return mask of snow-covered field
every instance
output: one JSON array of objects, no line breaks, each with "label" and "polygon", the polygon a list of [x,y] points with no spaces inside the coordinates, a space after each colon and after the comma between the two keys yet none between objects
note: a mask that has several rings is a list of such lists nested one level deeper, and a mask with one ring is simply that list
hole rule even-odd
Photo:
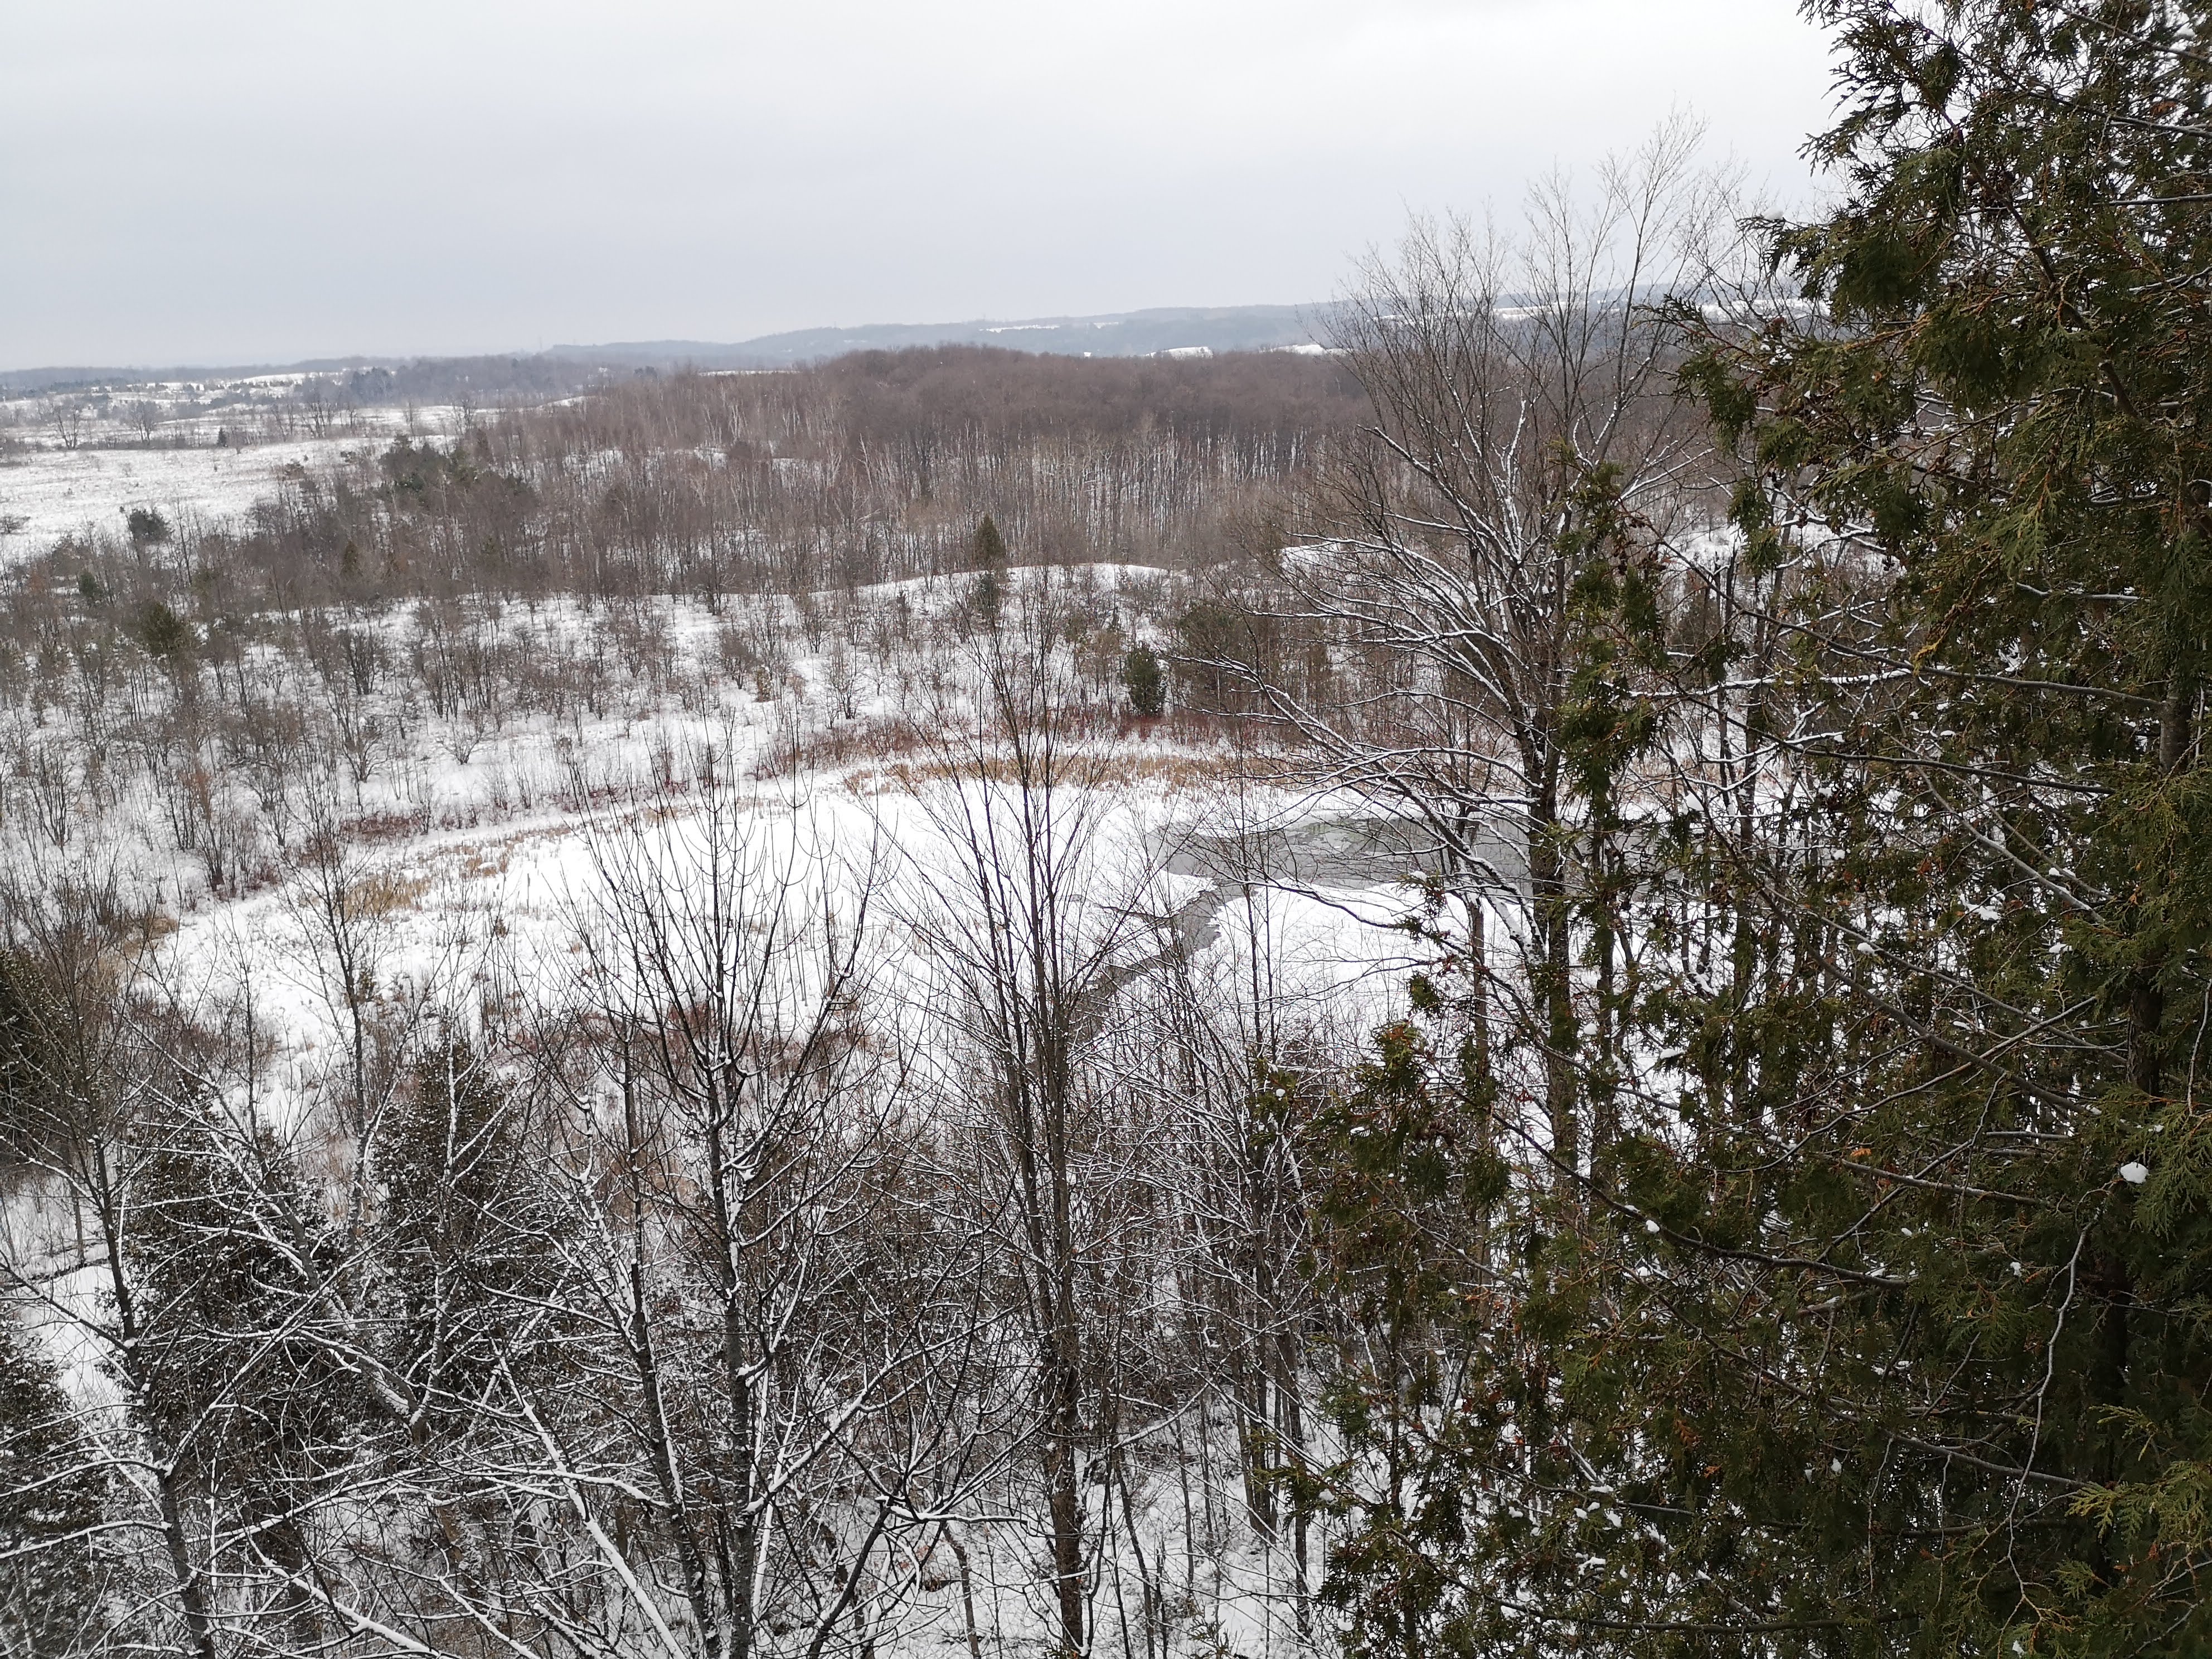
[{"label": "snow-covered field", "polygon": [[121,386],[33,398],[0,398],[0,564],[45,550],[63,537],[116,531],[123,514],[136,507],[159,511],[174,525],[216,526],[249,514],[256,502],[278,495],[288,480],[336,463],[349,452],[379,451],[397,437],[439,438],[458,430],[465,416],[453,407],[301,409],[295,401],[302,375],[283,375],[200,383]]},{"label": "snow-covered field", "polygon": [[[408,832],[368,831],[347,851],[349,883],[382,894],[366,953],[385,1003],[432,1012],[513,996],[555,1010],[571,994],[580,944],[609,902],[594,846],[609,837],[639,836],[655,856],[680,866],[714,787],[681,776],[700,760],[704,724],[674,715],[603,734],[599,789],[562,794],[548,757],[534,805],[497,810],[488,779],[521,764],[514,739],[500,738],[501,757],[438,766],[427,799],[444,805]],[[1179,945],[1184,969],[1229,1001],[1261,971],[1271,981],[1276,1012],[1300,1008],[1354,1030],[1385,1018],[1401,1002],[1409,943],[1389,926],[1408,905],[1387,857],[1337,856],[1280,889],[1221,873],[1220,846],[1240,831],[1297,844],[1343,840],[1344,806],[1238,779],[1229,759],[1158,739],[1118,744],[1110,778],[1073,808],[1097,842],[1074,925],[1124,935],[1119,957],[1141,975]],[[1324,1560],[1325,1528],[1316,1527],[1305,1565],[1246,1523],[1226,1473],[1239,1431],[1227,1403],[1202,1404],[1184,1427],[1211,1446],[1135,1476],[1128,1512],[1091,1516],[1099,1549],[1094,1618],[1101,1643],[1197,1659],[1270,1659],[1315,1650],[1299,1610]],[[718,794],[743,806],[737,833],[764,869],[794,869],[811,902],[852,910],[861,886],[872,886],[872,986],[878,1009],[927,1001],[930,966],[920,932],[939,889],[957,883],[962,856],[921,759],[911,753],[740,781]],[[280,1124],[326,1091],[344,1045],[325,946],[315,939],[301,880],[281,878],[249,892],[210,892],[173,875],[171,893],[191,894],[151,964],[154,979],[210,1012],[249,1004],[267,1044],[261,1112]],[[967,1651],[970,1618],[987,1653],[1042,1659],[1056,1649],[1052,1613],[1030,1523],[1013,1519],[971,1533],[972,1607],[947,1571],[923,1582],[877,1650],[902,1659]],[[82,1399],[112,1395],[95,1345],[57,1333],[67,1377]],[[720,741],[772,745],[777,712],[769,703],[750,725],[724,720]],[[613,781],[627,775],[644,798],[625,802]]]},{"label": "snow-covered field", "polygon": [[250,513],[255,502],[276,494],[300,470],[319,468],[372,445],[372,439],[353,434],[230,447],[61,448],[58,445],[0,457],[0,561],[44,550],[63,537],[114,530],[131,508],[155,509],[174,524],[197,523],[210,527]]},{"label": "snow-covered field", "polygon": [[[1120,929],[1126,959],[1139,963],[1175,945],[1204,972],[1249,977],[1254,949],[1264,950],[1277,994],[1365,1028],[1389,1016],[1417,958],[1393,924],[1408,908],[1408,890],[1381,866],[1271,887],[1194,872],[1186,848],[1213,841],[1231,821],[1282,837],[1334,825],[1328,804],[1280,793],[1135,778],[1086,804],[1098,845],[1082,902],[1100,933]],[[678,793],[648,791],[641,803],[538,812],[364,846],[355,856],[355,880],[380,883],[392,896],[379,948],[386,981],[409,981],[424,1002],[455,1005],[495,991],[559,1002],[574,948],[605,899],[592,844],[611,835],[647,834],[658,858],[681,860],[698,811]],[[766,866],[796,869],[802,884],[848,909],[866,884],[878,932],[878,990],[918,1000],[926,993],[915,926],[962,854],[918,790],[887,769],[866,767],[792,775],[739,789],[739,837]],[[237,897],[201,896],[166,943],[161,972],[173,983],[234,998],[249,991],[282,1052],[306,1066],[334,1036],[310,938],[289,885]]]}]

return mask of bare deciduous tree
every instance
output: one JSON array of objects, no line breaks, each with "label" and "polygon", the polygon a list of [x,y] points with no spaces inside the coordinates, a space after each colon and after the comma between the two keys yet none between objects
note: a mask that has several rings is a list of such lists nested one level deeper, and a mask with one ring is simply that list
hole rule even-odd
[{"label": "bare deciduous tree", "polygon": [[89,412],[81,402],[63,396],[46,399],[46,412],[47,427],[64,451],[74,452],[81,446]]},{"label": "bare deciduous tree", "polygon": [[1088,1650],[1091,1570],[1098,1544],[1086,1526],[1086,1455],[1095,1435],[1085,1406],[1100,1370],[1082,1299],[1091,1285],[1104,1173],[1100,1079],[1090,1067],[1092,1048],[1134,939],[1131,909],[1106,901],[1142,883],[1111,867],[1100,820],[1107,758],[1060,687],[1049,638],[1033,616],[978,636],[969,659],[975,712],[949,697],[938,713],[930,780],[919,786],[920,804],[950,850],[918,930],[951,995],[949,1015],[975,1064],[948,1092],[948,1106],[968,1125],[977,1161],[968,1180],[989,1215],[1019,1292],[1018,1311],[1035,1350],[1035,1421],[1058,1642],[1071,1655]]},{"label": "bare deciduous tree", "polygon": [[[570,1181],[582,1253],[575,1267],[624,1350],[623,1390],[639,1403],[617,1452],[655,1494],[655,1522],[675,1556],[691,1638],[701,1655],[748,1659],[768,1627],[806,1629],[812,1656],[853,1627],[860,1646],[903,1604],[892,1559],[908,1534],[938,1528],[991,1464],[969,1445],[957,1379],[978,1331],[954,1274],[901,1221],[914,1146],[902,1112],[904,1057],[896,1033],[867,1023],[877,868],[866,852],[840,889],[841,857],[799,822],[760,815],[708,754],[699,757],[695,793],[652,793],[593,824],[589,845],[599,894],[580,906],[583,1012],[607,1097],[588,1111]],[[703,1332],[668,1316],[668,1299],[697,1300],[712,1314]]]},{"label": "bare deciduous tree", "polygon": [[[1285,562],[1304,615],[1367,662],[1348,699],[1322,704],[1273,685],[1273,707],[1316,747],[1325,776],[1419,830],[1433,868],[1462,910],[1448,944],[1478,965],[1498,943],[1518,957],[1518,972],[1498,988],[1537,1005],[1525,1028],[1542,1033],[1548,1132],[1553,1155],[1571,1168],[1582,1151],[1574,1076],[1580,1019],[1573,994],[1574,826],[1566,822],[1565,716],[1575,668],[1574,585],[1618,525],[1633,520],[1657,536],[1671,532],[1699,479],[1705,428],[1673,396],[1674,345],[1657,304],[1702,290],[1711,230],[1726,202],[1714,180],[1693,169],[1694,130],[1676,122],[1628,161],[1608,163],[1588,194],[1560,179],[1534,191],[1517,235],[1459,222],[1418,226],[1393,259],[1370,262],[1339,337],[1373,404],[1366,445],[1349,453],[1313,506],[1312,544]],[[1504,941],[1486,937],[1486,916],[1504,921]]]}]

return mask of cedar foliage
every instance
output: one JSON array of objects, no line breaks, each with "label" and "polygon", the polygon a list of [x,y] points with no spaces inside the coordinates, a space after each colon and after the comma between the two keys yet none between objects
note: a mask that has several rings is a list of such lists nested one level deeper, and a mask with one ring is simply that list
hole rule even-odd
[{"label": "cedar foliage", "polygon": [[[1585,813],[1573,853],[1579,961],[1625,950],[1616,1054],[1565,1034],[1598,1144],[1554,1164],[1537,1144],[1495,1200],[1451,1201],[1453,1174],[1488,1168],[1488,1107],[1449,1035],[1468,1028],[1473,974],[1443,980],[1346,1097],[1359,1132],[1320,1161],[1359,1192],[1376,1137],[1419,1128],[1432,1152],[1395,1161],[1354,1233],[1322,1239],[1322,1268],[1360,1285],[1373,1327],[1338,1389],[1338,1422],[1356,1452],[1316,1495],[1351,1523],[1333,1586],[1363,1652],[1698,1654],[2192,1654],[2212,1640],[2201,1577],[2212,1564],[2212,1127],[2197,1100],[2212,903],[2201,713],[2212,633],[2211,335],[2201,275],[2212,259],[2206,8],[2168,1],[1821,0],[1808,9],[1841,42],[1842,118],[1814,146],[1848,187],[1826,220],[1766,228],[1774,262],[1810,307],[1682,306],[1686,383],[1741,468],[1731,513],[1744,550],[1727,583],[1653,605],[1634,525],[1604,526],[1583,558],[1574,690],[1563,731]],[[1719,757],[1650,784],[1659,753]],[[1639,766],[1650,812],[1618,810]]]},{"label": "cedar foliage", "polygon": [[0,1510],[0,1650],[11,1655],[48,1655],[94,1650],[107,1634],[103,1599],[106,1569],[98,1552],[107,1474],[79,1433],[70,1401],[52,1366],[36,1344],[11,1322],[0,1323],[0,1488],[11,1495]]},{"label": "cedar foliage", "polygon": [[541,1231],[550,1209],[525,1137],[523,1114],[493,1067],[465,1038],[449,1032],[416,1059],[410,1082],[376,1139],[375,1160],[383,1200],[378,1248],[393,1312],[393,1357],[397,1368],[429,1402],[428,1419],[441,1431],[465,1425],[470,1403],[489,1386],[504,1352],[514,1308],[557,1292],[556,1266],[544,1253]]},{"label": "cedar foliage", "polygon": [[1164,674],[1158,653],[1148,646],[1139,645],[1130,649],[1124,657],[1121,676],[1133,712],[1140,717],[1152,718],[1163,714],[1165,705]]}]

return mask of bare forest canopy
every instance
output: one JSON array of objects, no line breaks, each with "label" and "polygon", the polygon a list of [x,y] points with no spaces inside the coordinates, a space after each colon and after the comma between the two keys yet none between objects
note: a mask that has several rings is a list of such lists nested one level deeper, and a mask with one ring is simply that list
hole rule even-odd
[{"label": "bare forest canopy", "polygon": [[178,540],[71,539],[33,562],[23,579],[47,587],[76,584],[83,570],[132,602],[178,601],[210,622],[226,606],[280,608],[471,593],[699,596],[842,588],[967,568],[978,521],[993,514],[1016,563],[1115,562],[1188,572],[1250,555],[1277,507],[1356,427],[1365,403],[1338,359],[1268,354],[1197,360],[1069,360],[972,347],[861,354],[817,368],[768,375],[679,374],[626,380],[554,407],[479,413],[453,441],[364,443],[343,463],[301,475],[240,526],[213,526]]},{"label": "bare forest canopy", "polygon": [[1211,353],[1310,349],[1327,344],[1340,308],[1331,303],[1302,306],[1250,306],[1207,308],[1156,308],[1127,313],[925,325],[878,325],[802,329],[727,344],[693,340],[550,347],[549,354],[580,362],[654,367],[743,368],[787,367],[860,351],[953,344],[994,345],[1034,352],[1090,356],[1142,356],[1167,352]]},{"label": "bare forest canopy", "polygon": [[532,353],[403,359],[374,356],[309,360],[283,364],[148,368],[59,366],[0,370],[0,394],[53,392],[149,382],[192,382],[276,374],[336,375],[341,386],[363,401],[456,402],[465,392],[486,399],[566,394],[603,381],[611,372],[793,368],[860,351],[963,344],[1083,356],[1147,356],[1167,352],[1216,353],[1317,349],[1326,343],[1340,308],[1330,302],[1310,305],[1164,308],[1091,316],[919,324],[883,324],[800,329],[734,342],[677,340],[556,345]]},{"label": "bare forest canopy", "polygon": [[142,368],[52,367],[0,372],[0,394],[99,397],[111,392],[128,396],[137,387],[234,382],[264,377],[310,379],[324,397],[356,406],[389,406],[410,402],[448,404],[466,400],[525,402],[572,394],[605,381],[610,372],[605,367],[550,354],[481,356],[314,360],[285,365]]}]

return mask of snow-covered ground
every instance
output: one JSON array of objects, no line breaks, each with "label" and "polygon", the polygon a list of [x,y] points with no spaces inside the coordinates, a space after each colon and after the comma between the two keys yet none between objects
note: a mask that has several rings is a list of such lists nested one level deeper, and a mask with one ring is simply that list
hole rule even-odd
[{"label": "snow-covered ground", "polygon": [[[1180,849],[1213,839],[1233,817],[1279,830],[1328,822],[1329,804],[1285,794],[1133,779],[1085,803],[1098,846],[1084,902],[1101,932],[1119,926],[1132,960],[1155,955],[1173,941],[1189,950],[1200,968],[1243,976],[1255,945],[1265,950],[1276,993],[1368,1027],[1389,1015],[1416,959],[1392,922],[1407,911],[1409,890],[1382,866],[1270,888],[1195,873]],[[605,897],[594,862],[594,838],[643,833],[659,858],[678,860],[696,824],[696,793],[647,796],[641,804],[553,811],[364,847],[356,854],[356,880],[378,881],[392,896],[380,949],[386,981],[410,980],[427,1001],[465,1005],[493,982],[557,1003],[574,945]],[[923,797],[884,771],[866,768],[786,776],[740,789],[738,836],[767,866],[794,868],[800,882],[849,907],[867,883],[878,930],[879,990],[920,998],[924,989],[914,921],[929,907],[933,887],[957,874],[959,854]],[[236,898],[201,897],[165,945],[164,977],[224,996],[252,989],[258,1013],[285,1052],[304,1062],[333,1038],[308,935],[289,884]]]},{"label": "snow-covered ground", "polygon": [[291,374],[204,382],[126,385],[0,400],[0,564],[45,551],[63,537],[116,532],[124,513],[151,507],[177,524],[195,522],[210,528],[250,513],[256,502],[276,495],[288,480],[337,462],[349,452],[380,450],[398,436],[439,438],[460,429],[464,411],[446,406],[303,408],[295,401],[304,376]]},{"label": "snow-covered ground", "polygon": [[[555,1014],[573,994],[581,941],[609,901],[595,848],[625,836],[674,866],[711,801],[738,803],[738,833],[769,868],[791,868],[818,911],[873,892],[873,975],[889,1022],[929,1003],[929,909],[964,879],[951,789],[1000,787],[989,763],[951,780],[959,733],[989,720],[980,666],[992,644],[972,613],[972,574],[801,595],[499,602],[478,596],[267,621],[229,665],[147,662],[76,697],[41,694],[0,709],[0,855],[21,876],[71,874],[159,913],[150,977],[222,1019],[252,1007],[257,1120],[301,1125],[343,1060],[330,956],[311,919],[317,859],[334,837],[361,908],[379,1001],[427,1033],[442,1016],[511,994]],[[1071,707],[1066,812],[1093,841],[1070,925],[1116,940],[1103,977],[1141,996],[1145,977],[1182,968],[1229,1002],[1264,977],[1278,1007],[1356,1036],[1399,1007],[1415,942],[1394,927],[1413,902],[1402,859],[1367,834],[1352,802],[1298,793],[1206,723],[1135,722],[1115,678],[1126,643],[1160,640],[1172,581],[1160,569],[1107,564],[1005,573],[1004,626],[1065,611],[1103,643],[1087,659],[1065,621],[1048,628],[1050,689]],[[1198,1401],[1199,1451],[1150,1447],[1126,1516],[1097,1514],[1100,1647],[1153,1651],[1124,1522],[1158,1577],[1177,1654],[1255,1659],[1293,1649],[1291,1563],[1246,1526],[1215,1462],[1237,1455],[1227,1401]],[[246,514],[296,476],[401,434],[458,431],[459,411],[351,411],[344,434],[216,444],[210,417],[172,428],[183,444],[131,446],[113,425],[70,444],[18,417],[0,444],[0,563],[89,528],[112,538],[134,507],[203,525]],[[1046,1654],[1053,1645],[1032,1530],[1015,1522],[977,1531],[981,1637],[1000,1655]],[[955,1588],[937,1585],[902,1655],[969,1639]],[[80,1396],[102,1395],[92,1347],[62,1354]],[[330,641],[370,637],[369,665],[346,672]],[[103,661],[94,653],[75,669],[81,689]]]},{"label": "snow-covered ground", "polygon": [[[550,996],[596,896],[589,835],[628,811],[659,814],[664,835],[681,835],[706,757],[746,793],[746,829],[781,859],[803,837],[810,858],[850,868],[871,856],[887,882],[878,915],[912,915],[952,852],[927,810],[932,737],[975,717],[976,696],[945,682],[969,647],[946,629],[974,579],[953,575],[880,584],[853,593],[726,599],[718,610],[667,596],[610,611],[571,597],[464,610],[434,624],[483,653],[602,678],[605,689],[555,713],[519,697],[436,716],[404,665],[440,647],[426,616],[405,608],[349,619],[381,641],[380,687],[348,703],[301,659],[264,645],[242,674],[258,698],[300,710],[313,728],[347,720],[364,733],[356,770],[329,747],[269,773],[237,764],[235,742],[202,738],[198,759],[172,755],[130,781],[111,763],[100,792],[76,788],[58,837],[33,812],[11,811],[0,836],[16,867],[113,880],[124,899],[164,912],[176,926],[163,958],[170,982],[222,997],[251,990],[259,1021],[304,1080],[332,1036],[309,944],[295,907],[301,848],[317,823],[337,830],[355,865],[388,888],[386,979],[405,977],[448,1006],[471,1000],[470,981],[495,972],[531,994]],[[1223,969],[1252,945],[1243,880],[1224,851],[1246,842],[1265,848],[1254,900],[1264,911],[1277,988],[1359,1030],[1387,1016],[1412,965],[1399,921],[1413,904],[1407,862],[1369,834],[1351,802],[1309,798],[1266,780],[1222,744],[1139,726],[1115,735],[1109,721],[1083,741],[1085,807],[1100,849],[1091,903],[1182,920],[1182,941]],[[74,714],[58,705],[5,712],[0,731],[26,757],[70,755],[64,776],[84,770]],[[1165,578],[1151,568],[1102,564],[1049,572],[1055,592],[1122,601],[1132,622]],[[177,829],[195,775],[209,779],[198,852],[179,845]],[[1005,578],[1009,615],[1035,602],[1048,572],[1016,568]],[[724,659],[732,638],[775,650],[772,665],[734,671]],[[895,613],[915,644],[879,653],[863,642]]]},{"label": "snow-covered ground", "polygon": [[258,501],[276,494],[300,469],[318,469],[371,443],[360,435],[229,447],[40,449],[0,458],[0,560],[14,560],[45,550],[64,537],[114,531],[131,508],[154,508],[173,523],[197,521],[208,527],[244,515]]}]

